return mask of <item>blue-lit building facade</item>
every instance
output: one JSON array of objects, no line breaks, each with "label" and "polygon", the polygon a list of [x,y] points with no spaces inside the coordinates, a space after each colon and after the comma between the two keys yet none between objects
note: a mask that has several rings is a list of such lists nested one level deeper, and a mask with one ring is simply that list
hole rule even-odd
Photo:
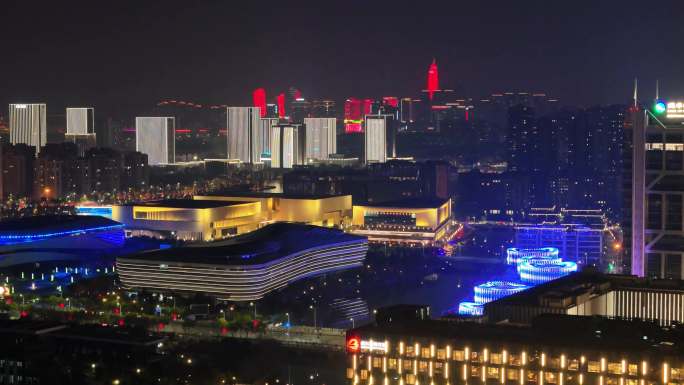
[{"label": "blue-lit building facade", "polygon": [[605,216],[600,210],[577,210],[533,209],[527,217],[527,222],[515,225],[515,245],[521,248],[529,248],[552,247],[558,249],[561,255],[583,266],[595,266],[603,269],[607,268],[606,254],[609,250],[609,239],[614,239],[611,233],[617,230],[609,225]]}]

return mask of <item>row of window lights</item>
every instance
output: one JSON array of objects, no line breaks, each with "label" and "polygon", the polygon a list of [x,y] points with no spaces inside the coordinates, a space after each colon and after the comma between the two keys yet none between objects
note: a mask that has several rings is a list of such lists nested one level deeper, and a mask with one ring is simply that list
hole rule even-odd
[{"label": "row of window lights", "polygon": [[[525,350],[519,355],[510,355],[505,349],[500,353],[491,353],[486,347],[481,353],[472,351],[467,347],[463,350],[453,350],[449,344],[445,349],[437,349],[434,344],[421,349],[420,344],[416,343],[412,346],[406,346],[404,342],[399,342],[399,354],[416,357],[416,352],[420,352],[420,358],[436,358],[441,360],[450,359],[457,361],[465,361],[524,366],[528,364],[530,360]],[[618,374],[638,375],[638,364],[628,364],[625,358],[618,363],[608,363],[605,357],[597,361],[587,361],[585,356],[581,356],[579,360],[575,359],[570,360],[563,354],[559,358],[552,360],[555,368],[559,365],[560,369],[577,370],[586,364],[588,372],[606,372]],[[545,353],[540,353],[539,362],[541,367],[547,367],[547,357]],[[641,361],[641,375],[646,375],[648,371],[648,365],[647,361]],[[663,378],[669,377],[668,363],[663,363]],[[384,353],[389,354],[389,343],[385,340]],[[383,357],[383,367],[386,371],[387,357]],[[356,367],[357,356],[354,355],[354,370]],[[368,360],[369,370],[371,367],[371,355]],[[673,368],[673,370],[679,373],[679,369]],[[397,359],[390,359],[391,363]],[[417,366],[417,359],[413,363]]]}]

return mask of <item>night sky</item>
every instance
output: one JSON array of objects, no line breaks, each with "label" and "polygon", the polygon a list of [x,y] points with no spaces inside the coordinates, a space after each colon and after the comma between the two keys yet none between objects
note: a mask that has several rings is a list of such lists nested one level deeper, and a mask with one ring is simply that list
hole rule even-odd
[{"label": "night sky", "polygon": [[437,58],[442,86],[456,89],[460,95],[478,97],[498,91],[544,91],[561,99],[564,104],[622,103],[630,99],[633,76],[639,76],[645,100],[652,97],[655,80],[660,78],[662,93],[667,96],[684,96],[684,1],[514,1],[340,1],[296,2],[286,1],[106,1],[67,1],[1,1],[0,34],[2,41],[0,59],[0,104],[19,101],[47,101],[48,111],[70,105],[94,105],[106,114],[150,107],[160,98],[175,97],[204,103],[249,104],[253,88],[265,86],[269,99],[292,84],[310,98],[331,98],[340,101],[349,96],[417,95],[424,87],[426,71],[433,57]]}]

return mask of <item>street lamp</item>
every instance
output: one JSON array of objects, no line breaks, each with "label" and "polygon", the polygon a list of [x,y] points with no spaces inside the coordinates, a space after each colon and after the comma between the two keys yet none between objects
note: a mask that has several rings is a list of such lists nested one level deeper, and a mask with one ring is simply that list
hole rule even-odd
[{"label": "street lamp", "polygon": [[254,309],[254,315],[253,319],[256,319],[257,317],[257,313],[256,304],[254,302],[250,302],[250,307],[253,307]]},{"label": "street lamp", "polygon": [[353,317],[351,318],[350,319],[350,320],[352,324],[352,328],[355,328],[355,321]]},{"label": "street lamp", "polygon": [[318,327],[317,326],[317,320],[316,307],[314,305],[310,305],[310,310],[311,308],[313,312],[314,328]]}]

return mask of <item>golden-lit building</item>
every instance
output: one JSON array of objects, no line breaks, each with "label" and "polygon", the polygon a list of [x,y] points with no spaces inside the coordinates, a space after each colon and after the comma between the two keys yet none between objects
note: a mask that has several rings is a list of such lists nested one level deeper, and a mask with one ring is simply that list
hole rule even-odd
[{"label": "golden-lit building", "polygon": [[435,199],[414,198],[393,202],[385,202],[377,204],[353,205],[353,233],[366,236],[372,242],[396,243],[430,245],[440,242],[454,232],[456,228],[452,220],[452,204],[450,199]]},{"label": "golden-lit building", "polygon": [[384,321],[347,331],[346,347],[349,359],[346,376],[351,385],[450,385],[471,384],[494,385],[679,385],[684,383],[684,364],[681,331],[662,328],[656,324],[592,317],[563,316],[549,314],[539,317],[531,327],[506,324],[483,324],[453,319],[401,321],[396,315]]},{"label": "golden-lit building", "polygon": [[333,227],[346,228],[351,224],[352,214],[352,195],[292,195],[276,193],[257,193],[235,193],[228,195],[216,195],[194,196],[194,200],[206,200],[240,202],[258,202],[261,207],[261,222],[267,223],[274,222],[292,222],[308,224],[326,227]]},{"label": "golden-lit building", "polygon": [[145,235],[157,237],[166,237],[187,240],[202,240],[207,241],[224,238],[253,231],[267,224],[277,222],[290,222],[345,229],[351,224],[352,208],[351,195],[296,196],[273,193],[238,193],[229,195],[214,195],[196,196],[191,199],[175,199],[154,201],[112,206],[112,219],[126,225],[127,235]]}]

